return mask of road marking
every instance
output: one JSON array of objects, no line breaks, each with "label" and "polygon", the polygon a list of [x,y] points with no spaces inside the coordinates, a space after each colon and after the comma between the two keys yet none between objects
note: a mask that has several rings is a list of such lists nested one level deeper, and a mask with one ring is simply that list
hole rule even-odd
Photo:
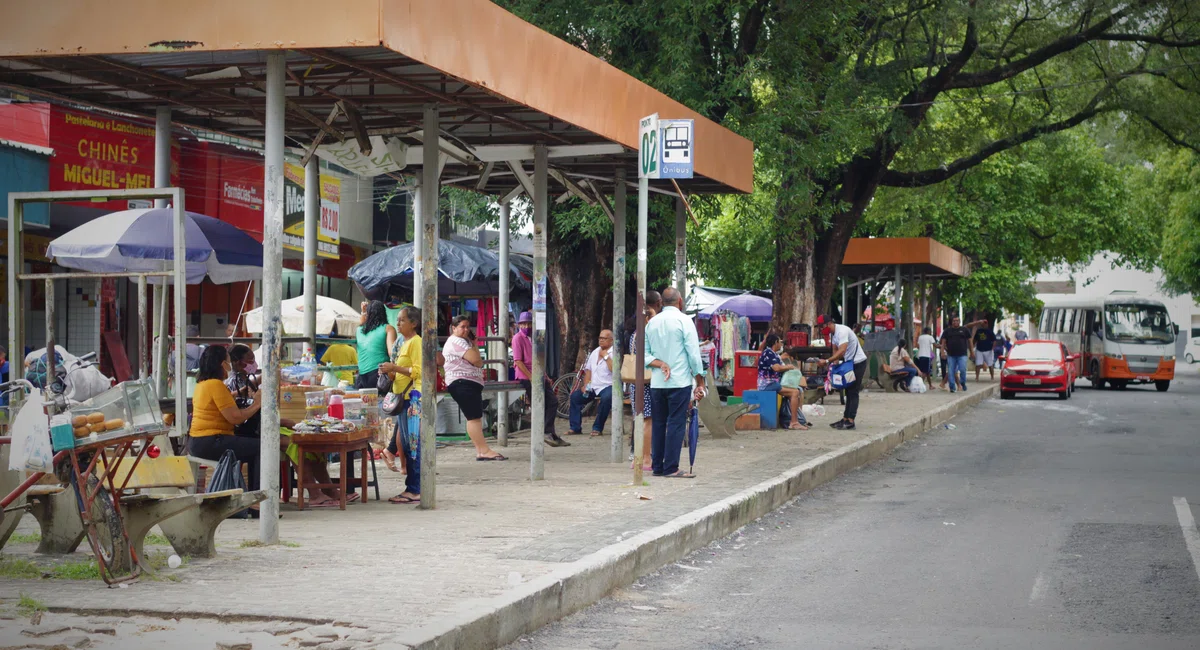
[{"label": "road marking", "polygon": [[1184,497],[1174,497],[1174,504],[1186,545],[1193,561],[1193,566],[1197,573],[1198,578],[1200,578],[1200,531],[1197,530],[1196,523],[1188,503]]},{"label": "road marking", "polygon": [[1029,598],[1029,603],[1033,604],[1040,600],[1044,597],[1046,588],[1045,581],[1045,577],[1043,572],[1039,571],[1032,586]]}]

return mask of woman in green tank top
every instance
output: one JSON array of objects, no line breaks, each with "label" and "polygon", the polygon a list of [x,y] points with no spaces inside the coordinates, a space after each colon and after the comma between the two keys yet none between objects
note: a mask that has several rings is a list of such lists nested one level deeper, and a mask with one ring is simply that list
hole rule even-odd
[{"label": "woman in green tank top", "polygon": [[356,382],[356,388],[373,388],[377,387],[378,367],[381,363],[389,361],[389,351],[393,346],[397,336],[395,328],[387,323],[386,309],[383,302],[375,300],[364,304],[360,318],[361,324],[356,333],[359,372]]}]

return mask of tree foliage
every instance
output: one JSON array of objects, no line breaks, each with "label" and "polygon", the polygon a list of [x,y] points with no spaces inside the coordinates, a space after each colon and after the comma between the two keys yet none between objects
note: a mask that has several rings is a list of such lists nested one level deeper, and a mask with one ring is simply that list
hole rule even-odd
[{"label": "tree foliage", "polygon": [[1103,151],[1086,132],[1074,131],[1051,135],[992,157],[950,181],[916,189],[884,188],[877,194],[862,223],[863,233],[897,237],[930,236],[970,256],[975,270],[954,289],[962,291],[965,303],[990,312],[1005,309],[1019,313],[1037,313],[1030,281],[1034,276],[1057,266],[1086,264],[1098,253],[1107,251],[1116,255],[1119,263],[1151,268],[1158,252],[1159,223],[1151,216],[1133,208],[1132,193],[1125,180],[1131,171],[1106,162]]},{"label": "tree foliage", "polygon": [[1162,152],[1148,169],[1143,170],[1135,179],[1137,215],[1146,221],[1162,219],[1161,259],[1159,263],[1164,273],[1164,289],[1174,293],[1190,293],[1200,298],[1200,158],[1187,147],[1179,147]]}]

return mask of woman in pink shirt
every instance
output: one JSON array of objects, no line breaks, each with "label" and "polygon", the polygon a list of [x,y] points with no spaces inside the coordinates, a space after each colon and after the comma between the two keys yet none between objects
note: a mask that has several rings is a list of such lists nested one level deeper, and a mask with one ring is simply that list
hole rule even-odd
[{"label": "woman in pink shirt", "polygon": [[454,319],[451,326],[451,334],[439,355],[438,363],[444,367],[448,391],[467,419],[467,432],[476,449],[478,461],[505,461],[506,457],[491,449],[484,438],[482,421],[483,409],[482,389],[483,385],[483,360],[475,343],[468,316],[459,316]]}]

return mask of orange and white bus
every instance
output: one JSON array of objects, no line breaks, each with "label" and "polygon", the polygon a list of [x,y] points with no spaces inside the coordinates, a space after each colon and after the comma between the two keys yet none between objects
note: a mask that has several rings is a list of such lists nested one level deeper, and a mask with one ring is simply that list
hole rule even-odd
[{"label": "orange and white bus", "polygon": [[1167,391],[1174,376],[1176,329],[1164,304],[1159,301],[1139,296],[1132,292],[1115,291],[1106,296],[1093,298],[1062,298],[1046,302],[1038,326],[1039,338],[1062,342],[1072,354],[1078,354],[1077,368],[1080,377],[1088,378],[1094,388],[1109,386],[1120,389],[1135,383],[1153,383],[1159,392]]}]

